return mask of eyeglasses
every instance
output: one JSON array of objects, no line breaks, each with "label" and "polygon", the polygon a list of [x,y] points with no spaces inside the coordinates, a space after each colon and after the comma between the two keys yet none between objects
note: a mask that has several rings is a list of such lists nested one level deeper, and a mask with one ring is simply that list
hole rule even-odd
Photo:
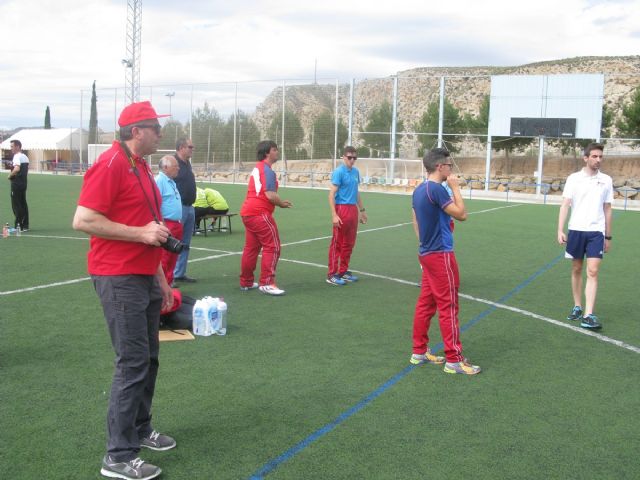
[{"label": "eyeglasses", "polygon": [[187,146],[188,149],[194,149],[194,146],[192,145]]},{"label": "eyeglasses", "polygon": [[138,125],[135,127],[140,128],[149,128],[154,130],[156,134],[160,135],[162,128],[159,124],[155,124],[153,125]]},{"label": "eyeglasses", "polygon": [[356,156],[352,156],[346,155],[346,158],[350,160],[357,160],[358,157]]},{"label": "eyeglasses", "polygon": [[454,165],[451,163],[443,163],[439,165],[443,166],[447,166],[451,167]]}]

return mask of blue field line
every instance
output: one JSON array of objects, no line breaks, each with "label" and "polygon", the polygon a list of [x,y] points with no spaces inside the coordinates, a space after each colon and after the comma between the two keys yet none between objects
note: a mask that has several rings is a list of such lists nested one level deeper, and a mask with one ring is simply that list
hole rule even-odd
[{"label": "blue field line", "polygon": [[[409,365],[368,395],[358,403],[341,414],[332,421],[317,430],[282,454],[266,463],[249,478],[249,480],[261,480],[273,471],[281,464],[287,461],[320,438],[330,432],[362,409],[397,383],[417,367],[416,365]],[[562,254],[552,260],[498,300],[497,303],[503,303],[527,286],[543,273],[550,269],[563,258],[564,254]],[[497,309],[495,306],[491,306],[460,327],[460,331],[464,332]],[[432,347],[432,351],[436,352],[441,350],[444,346],[442,342]]]}]

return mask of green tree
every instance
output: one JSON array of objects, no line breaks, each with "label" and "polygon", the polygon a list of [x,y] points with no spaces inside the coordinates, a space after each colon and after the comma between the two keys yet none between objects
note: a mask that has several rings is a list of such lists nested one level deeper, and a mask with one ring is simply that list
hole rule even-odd
[{"label": "green tree", "polygon": [[[390,141],[393,113],[392,108],[390,103],[385,101],[377,108],[372,111],[369,117],[363,133],[361,135],[364,145],[358,148],[360,155],[377,158],[388,158],[390,155]],[[404,130],[403,122],[398,120],[396,123],[396,132],[400,132]],[[398,157],[398,145],[396,136],[395,153]]]},{"label": "green tree", "polygon": [[[284,150],[282,153],[285,159],[295,159],[299,158],[300,151],[299,147],[304,139],[304,131],[300,122],[296,114],[289,109],[285,109],[284,126]],[[279,110],[273,118],[267,131],[268,139],[272,140],[280,145],[282,142],[282,110]]]},{"label": "green tree", "polygon": [[[312,125],[310,134],[311,154],[312,158],[316,159],[321,158],[333,158],[335,143],[335,117],[330,111],[326,110],[317,116]],[[341,156],[341,151],[345,146],[348,136],[348,128],[340,121],[338,121],[337,157]]]},{"label": "green tree", "polygon": [[[443,106],[444,110],[443,119],[443,134],[463,134],[467,132],[467,126],[458,109],[445,98]],[[434,101],[428,105],[427,110],[423,115],[417,124],[415,130],[420,133],[427,134],[437,134],[439,126],[439,101]],[[460,143],[464,140],[464,136],[454,136],[444,135],[443,139],[448,150],[454,153],[458,152]],[[419,139],[421,146],[418,153],[421,158],[427,149],[433,148],[436,137],[429,135],[421,135]]]},{"label": "green tree", "polygon": [[[237,129],[236,127],[237,139],[236,144],[237,154],[236,158],[238,162],[244,162],[252,164],[256,161],[256,149],[258,144],[261,140],[260,130],[246,112],[239,111],[237,118]],[[228,134],[224,136],[229,139],[227,149],[229,153],[225,156],[231,160],[233,157],[232,151],[233,145],[233,117],[230,117],[227,123],[227,128]]]},{"label": "green tree", "polygon": [[188,134],[184,127],[179,121],[170,119],[166,122],[162,128],[162,137],[160,141],[158,149],[161,150],[171,150],[175,149],[177,139],[180,138],[186,137]]},{"label": "green tree", "polygon": [[44,122],[44,129],[51,129],[51,125],[50,110],[49,106],[46,107]]},{"label": "green tree", "polygon": [[97,117],[97,103],[96,88],[96,84],[95,79],[92,86],[92,91],[90,111],[89,127],[88,144],[98,144],[98,133],[97,128],[98,124]]},{"label": "green tree", "polygon": [[[192,163],[209,163],[213,158],[211,155],[213,151],[210,146],[213,142],[224,126],[224,122],[215,108],[210,107],[206,101],[203,107],[198,107],[193,113],[192,118],[191,133],[195,148],[192,158]],[[189,127],[185,129],[189,132]],[[209,153],[209,158],[206,157]]]},{"label": "green tree", "polygon": [[[621,117],[617,123],[617,128],[621,137],[626,138],[633,138],[637,139],[640,138],[640,86],[634,92],[631,102],[623,107]],[[634,140],[634,144],[640,144],[640,140]]]}]

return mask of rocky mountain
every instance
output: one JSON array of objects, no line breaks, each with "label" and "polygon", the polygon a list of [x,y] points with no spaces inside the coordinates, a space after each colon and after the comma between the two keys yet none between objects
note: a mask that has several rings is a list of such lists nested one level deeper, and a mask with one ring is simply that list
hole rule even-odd
[{"label": "rocky mountain", "polygon": [[[404,123],[405,131],[411,131],[432,101],[438,101],[440,78],[445,77],[445,93],[448,100],[464,114],[477,115],[484,96],[490,94],[490,76],[495,75],[522,75],[600,73],[605,74],[604,102],[614,113],[614,121],[619,117],[623,103],[630,100],[632,91],[640,85],[640,56],[622,56],[618,57],[580,57],[508,67],[479,66],[475,67],[424,67],[398,72],[398,119]],[[336,103],[336,85],[312,85],[287,85],[285,93],[285,107],[296,113],[301,122],[308,140],[312,123],[319,113],[327,110],[333,113]],[[369,114],[384,102],[391,102],[393,93],[393,77],[377,79],[368,79],[357,81],[354,90],[354,130],[361,130],[367,122]],[[272,119],[282,107],[282,87],[277,87],[257,109],[253,119],[264,132]],[[349,109],[349,84],[342,84],[337,87],[339,117],[346,125]],[[412,141],[404,146],[410,149]]]}]

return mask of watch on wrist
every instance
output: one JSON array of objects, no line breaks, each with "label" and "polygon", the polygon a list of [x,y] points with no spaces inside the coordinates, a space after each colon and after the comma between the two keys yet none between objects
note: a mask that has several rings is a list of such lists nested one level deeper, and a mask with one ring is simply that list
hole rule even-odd
[{"label": "watch on wrist", "polygon": [[605,234],[605,240],[612,240],[612,236],[606,236]]},{"label": "watch on wrist", "polygon": [[366,209],[364,208],[362,208],[359,210],[361,213],[366,211]]}]

